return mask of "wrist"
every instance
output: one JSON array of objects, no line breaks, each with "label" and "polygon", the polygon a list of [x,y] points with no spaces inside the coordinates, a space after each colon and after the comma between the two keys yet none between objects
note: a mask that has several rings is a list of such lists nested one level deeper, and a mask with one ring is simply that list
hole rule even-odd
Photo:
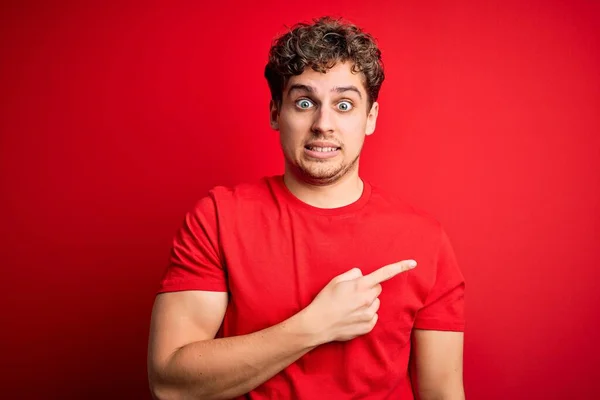
[{"label": "wrist", "polygon": [[325,332],[320,328],[322,328],[321,324],[317,323],[316,319],[311,313],[309,309],[303,309],[303,310],[291,317],[287,322],[289,330],[298,338],[299,342],[309,350],[310,350],[331,340],[328,340]]}]

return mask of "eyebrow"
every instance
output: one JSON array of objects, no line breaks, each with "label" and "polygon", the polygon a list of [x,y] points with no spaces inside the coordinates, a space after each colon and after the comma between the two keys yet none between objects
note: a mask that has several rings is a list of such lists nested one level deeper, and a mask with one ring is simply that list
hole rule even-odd
[{"label": "eyebrow", "polygon": [[290,86],[288,90],[288,96],[293,90],[304,91],[311,93],[314,92],[313,88],[307,85],[299,84],[294,84]]},{"label": "eyebrow", "polygon": [[360,99],[361,98],[362,100],[362,96],[361,93],[357,87],[353,85],[348,85],[350,86],[336,87],[331,90],[334,91],[338,93],[342,93],[348,91],[352,91],[357,93]]},{"label": "eyebrow", "polygon": [[[334,87],[331,92],[342,93],[348,91],[352,91],[357,93],[362,100],[362,95],[360,91],[357,87],[353,85],[348,86]],[[288,91],[288,95],[294,90],[305,91],[311,93],[315,92],[314,88],[310,86],[302,84],[294,84],[289,87]]]}]

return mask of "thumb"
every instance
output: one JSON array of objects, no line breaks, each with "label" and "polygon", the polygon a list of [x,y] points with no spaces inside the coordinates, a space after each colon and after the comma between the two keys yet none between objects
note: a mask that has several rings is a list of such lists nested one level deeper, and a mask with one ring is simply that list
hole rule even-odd
[{"label": "thumb", "polygon": [[363,276],[362,271],[357,267],[355,267],[348,271],[342,274],[341,274],[334,278],[335,281],[338,282],[348,281],[359,278]]}]

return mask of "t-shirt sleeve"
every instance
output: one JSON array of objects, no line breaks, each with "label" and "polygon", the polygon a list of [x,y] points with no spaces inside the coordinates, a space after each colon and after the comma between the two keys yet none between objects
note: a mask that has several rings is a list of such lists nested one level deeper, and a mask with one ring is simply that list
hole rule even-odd
[{"label": "t-shirt sleeve", "polygon": [[227,291],[226,274],[220,254],[217,213],[213,196],[206,196],[199,201],[191,211],[187,213],[181,227],[175,235],[171,249],[168,265],[159,287],[158,293],[189,290],[222,291]]},{"label": "t-shirt sleeve", "polygon": [[415,321],[414,327],[417,329],[434,330],[455,331],[464,331],[465,321],[464,311],[465,301],[464,297],[465,291],[465,283],[464,278],[460,270],[452,246],[446,233],[442,228],[440,245],[436,261],[436,266],[435,281],[427,297],[424,305],[418,312]]}]

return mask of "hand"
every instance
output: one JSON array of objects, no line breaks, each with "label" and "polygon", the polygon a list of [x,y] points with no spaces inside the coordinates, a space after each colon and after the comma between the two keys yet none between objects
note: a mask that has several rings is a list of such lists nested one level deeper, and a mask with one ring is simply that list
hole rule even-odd
[{"label": "hand", "polygon": [[382,290],[381,283],[392,278],[401,273],[414,268],[417,263],[413,260],[406,260],[387,265],[367,275],[363,276],[360,269],[354,268],[332,279],[319,293],[304,311],[309,331],[314,334],[318,345],[332,341],[346,341],[370,332],[374,327],[378,318],[377,312],[380,305],[379,296]]}]

